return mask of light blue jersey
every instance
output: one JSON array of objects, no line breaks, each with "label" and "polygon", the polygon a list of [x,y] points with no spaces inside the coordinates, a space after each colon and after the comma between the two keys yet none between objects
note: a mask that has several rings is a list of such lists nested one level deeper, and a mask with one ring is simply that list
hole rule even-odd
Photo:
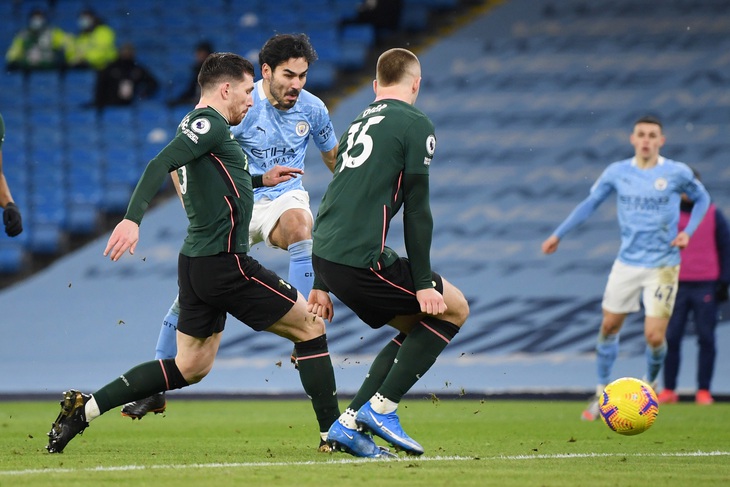
[{"label": "light blue jersey", "polygon": [[639,169],[634,158],[610,164],[592,187],[589,196],[579,204],[554,233],[559,239],[589,217],[612,192],[616,192],[618,220],[621,234],[621,245],[617,259],[628,265],[651,268],[677,265],[681,262],[679,249],[669,245],[678,232],[680,202],[681,194],[685,193],[695,203],[687,226],[684,231],[691,236],[704,216],[710,204],[710,197],[703,185],[694,177],[690,168],[683,163],[659,157],[657,165],[649,169]]},{"label": "light blue jersey", "polygon": [[[311,136],[320,152],[330,151],[336,146],[337,140],[327,107],[320,99],[307,91],[302,90],[296,103],[293,107],[285,111],[276,108],[267,100],[261,80],[255,83],[253,105],[239,125],[231,127],[231,131],[242,147],[248,157],[250,175],[263,174],[276,164],[303,169],[308,141]],[[295,178],[272,187],[261,187],[255,189],[253,198],[257,201],[264,196],[274,199],[283,193],[295,189],[303,189],[301,178]]]}]

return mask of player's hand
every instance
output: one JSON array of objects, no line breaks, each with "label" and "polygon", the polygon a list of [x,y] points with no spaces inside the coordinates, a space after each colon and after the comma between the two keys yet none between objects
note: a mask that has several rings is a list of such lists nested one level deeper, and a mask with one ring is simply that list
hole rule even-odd
[{"label": "player's hand", "polygon": [[433,288],[429,288],[416,291],[416,297],[420,305],[421,312],[431,315],[439,315],[445,312],[447,308],[442,294]]},{"label": "player's hand", "polygon": [[308,312],[312,313],[330,322],[331,322],[334,316],[333,304],[328,293],[322,290],[312,289],[309,295],[307,308]]},{"label": "player's hand", "polygon": [[109,255],[112,261],[118,261],[128,249],[131,256],[133,255],[139,239],[139,226],[131,220],[123,219],[114,229],[109,239],[103,254],[105,256]]},{"label": "player's hand", "polygon": [[3,214],[3,221],[6,233],[9,237],[14,237],[20,234],[23,231],[21,214],[17,206],[13,202],[9,202],[5,207]]},{"label": "player's hand", "polygon": [[684,232],[679,232],[677,236],[671,241],[670,245],[677,247],[680,249],[684,249],[688,245],[690,238],[688,234]]},{"label": "player's hand", "polygon": [[559,244],[560,240],[556,235],[551,235],[542,243],[541,247],[544,254],[551,254],[557,251]]},{"label": "player's hand", "polygon": [[304,173],[302,169],[285,166],[276,165],[263,174],[262,181],[264,186],[270,187],[292,179]]}]

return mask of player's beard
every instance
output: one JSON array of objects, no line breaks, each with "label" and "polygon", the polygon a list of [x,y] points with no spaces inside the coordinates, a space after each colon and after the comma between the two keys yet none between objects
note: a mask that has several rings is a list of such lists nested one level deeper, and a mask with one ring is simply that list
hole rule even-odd
[{"label": "player's beard", "polygon": [[[272,96],[276,101],[278,105],[278,108],[285,109],[289,109],[293,107],[296,103],[300,92],[295,89],[291,89],[285,92],[281,87],[276,85],[272,83],[271,88],[271,92]],[[294,100],[290,100],[285,97],[289,95],[295,96]]]}]

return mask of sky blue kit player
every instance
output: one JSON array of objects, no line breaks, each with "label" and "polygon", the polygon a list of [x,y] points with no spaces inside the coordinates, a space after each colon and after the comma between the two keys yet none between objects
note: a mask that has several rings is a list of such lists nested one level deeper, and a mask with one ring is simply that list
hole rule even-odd
[{"label": "sky blue kit player", "polygon": [[[249,158],[249,171],[252,176],[263,174],[270,168],[277,164],[304,169],[307,145],[310,137],[320,152],[328,152],[337,146],[337,138],[327,109],[322,100],[305,90],[301,90],[297,103],[286,111],[277,109],[268,101],[263,88],[263,82],[260,80],[255,83],[254,94],[254,105],[249,111],[249,115],[238,125],[230,129]],[[254,192],[254,200],[258,201],[264,197],[274,199],[284,193],[294,189],[304,189],[301,178],[295,178],[277,186],[256,188]]]},{"label": "sky blue kit player", "polygon": [[[640,310],[640,302],[644,305],[647,371],[643,378],[650,384],[654,384],[667,354],[666,331],[673,308],[677,291],[681,249],[687,246],[690,238],[702,220],[710,204],[709,194],[686,164],[660,156],[658,151],[665,143],[661,122],[654,117],[643,117],[635,123],[630,139],[635,151],[635,157],[610,164],[594,184],[589,194],[542,244],[544,254],[551,254],[557,250],[560,240],[570,231],[589,218],[599,206],[612,194],[616,193],[617,213],[621,236],[621,245],[607,282],[602,303],[603,318],[597,340],[597,378],[596,393],[581,417],[586,420],[595,420],[598,416],[598,398],[610,380],[611,371],[618,355],[620,330],[627,314]],[[688,223],[683,231],[678,231],[680,202],[683,192],[695,203]]]}]

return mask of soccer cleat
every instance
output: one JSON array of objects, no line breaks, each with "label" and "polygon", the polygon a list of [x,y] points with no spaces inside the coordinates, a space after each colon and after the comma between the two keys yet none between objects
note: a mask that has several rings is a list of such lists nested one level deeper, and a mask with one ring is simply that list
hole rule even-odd
[{"label": "soccer cleat", "polygon": [[679,397],[677,393],[673,390],[669,389],[664,389],[657,397],[657,402],[660,404],[671,404],[679,402]]},{"label": "soccer cleat", "polygon": [[331,453],[334,451],[330,445],[324,440],[320,438],[320,443],[318,448],[317,451],[321,453]]},{"label": "soccer cleat", "polygon": [[404,432],[400,424],[398,416],[395,412],[384,414],[379,414],[372,409],[370,402],[366,402],[360,409],[357,414],[356,419],[357,425],[364,430],[372,432],[373,434],[382,438],[400,450],[413,455],[420,455],[424,453],[423,447]]},{"label": "soccer cleat", "polygon": [[133,419],[140,419],[148,413],[160,414],[164,412],[166,408],[166,398],[164,392],[159,392],[143,399],[127,403],[122,407],[121,412],[122,416],[129,417]]},{"label": "soccer cleat", "polygon": [[52,425],[52,429],[48,434],[49,438],[49,442],[46,448],[49,453],[62,453],[67,443],[77,435],[82,433],[89,424],[86,420],[84,408],[85,404],[90,400],[91,396],[75,390],[70,390],[63,393],[63,398],[60,403],[62,409],[56,420]]},{"label": "soccer cleat", "polygon": [[370,436],[355,429],[348,428],[338,421],[335,421],[328,431],[327,444],[331,446],[331,451],[342,451],[358,457],[375,458],[397,458],[397,456],[388,450],[377,445]]},{"label": "soccer cleat", "polygon": [[595,421],[599,416],[599,396],[594,396],[591,400],[586,408],[581,415],[581,419],[585,421]]},{"label": "soccer cleat", "polygon": [[695,403],[699,405],[710,405],[714,403],[714,400],[709,390],[705,389],[701,389],[697,391],[695,398]]}]

